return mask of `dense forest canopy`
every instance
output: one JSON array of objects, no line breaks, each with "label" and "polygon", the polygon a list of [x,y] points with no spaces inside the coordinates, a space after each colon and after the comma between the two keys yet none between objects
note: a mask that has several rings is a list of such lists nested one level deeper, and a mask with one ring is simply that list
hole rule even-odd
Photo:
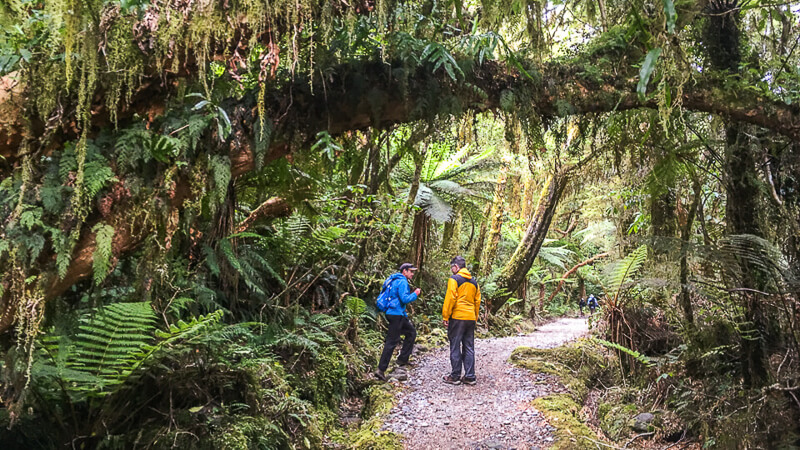
[{"label": "dense forest canopy", "polygon": [[[448,260],[458,253],[467,257],[485,292],[484,325],[507,330],[522,317],[560,313],[588,291],[604,294],[603,337],[621,358],[620,370],[640,381],[652,403],[673,409],[687,429],[710,445],[797,444],[800,412],[800,191],[800,3],[759,0],[358,1],[166,0],[13,0],[0,3],[0,326],[4,357],[0,398],[9,439],[22,439],[46,422],[53,426],[36,439],[44,448],[79,439],[91,446],[161,445],[203,435],[217,446],[320,447],[331,432],[338,400],[365,392],[364,374],[374,364],[382,323],[373,306],[382,279],[404,261],[416,263],[424,295],[415,307],[421,332],[430,331],[441,304]],[[166,408],[182,412],[172,425],[159,416]],[[659,361],[658,368],[641,366],[633,354]]]}]

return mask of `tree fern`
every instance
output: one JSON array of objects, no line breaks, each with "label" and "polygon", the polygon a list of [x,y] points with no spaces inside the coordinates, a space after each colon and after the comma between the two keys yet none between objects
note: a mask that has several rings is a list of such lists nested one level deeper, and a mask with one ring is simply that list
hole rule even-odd
[{"label": "tree fern", "polygon": [[539,258],[553,266],[566,270],[566,264],[575,253],[564,246],[560,247],[552,247],[543,245],[536,257]]},{"label": "tree fern", "polygon": [[624,285],[635,273],[641,266],[647,258],[647,247],[643,245],[632,252],[622,260],[613,265],[610,272],[606,277],[604,289],[608,300],[612,305],[617,305],[619,301]]},{"label": "tree fern", "polygon": [[741,282],[745,277],[745,272],[755,270],[759,271],[764,284],[762,288],[771,290],[775,293],[781,293],[787,290],[794,290],[800,287],[796,275],[789,266],[779,249],[767,240],[754,235],[732,235],[720,240],[719,244],[710,250],[706,257],[717,263],[727,278]]}]

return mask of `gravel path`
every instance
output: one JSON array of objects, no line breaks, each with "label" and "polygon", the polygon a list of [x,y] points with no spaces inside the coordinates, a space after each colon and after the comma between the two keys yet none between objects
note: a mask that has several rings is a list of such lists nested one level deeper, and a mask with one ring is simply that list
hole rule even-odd
[{"label": "gravel path", "polygon": [[385,429],[404,435],[405,448],[414,450],[453,449],[535,449],[548,446],[553,442],[552,427],[530,404],[533,399],[564,390],[550,375],[535,374],[512,366],[507,360],[514,349],[521,346],[541,348],[552,348],[573,340],[587,333],[586,319],[579,318],[563,318],[545,325],[530,335],[476,340],[476,375],[479,382],[474,386],[459,385],[454,386],[443,383],[442,376],[450,371],[449,349],[437,349],[417,360],[417,367],[408,371],[408,380],[402,382],[403,389],[398,395],[398,402],[385,421]]}]

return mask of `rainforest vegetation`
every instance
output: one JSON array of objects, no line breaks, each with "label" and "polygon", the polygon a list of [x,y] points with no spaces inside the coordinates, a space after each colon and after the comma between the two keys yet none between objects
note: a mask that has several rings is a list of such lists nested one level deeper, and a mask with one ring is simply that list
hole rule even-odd
[{"label": "rainforest vegetation", "polygon": [[[387,325],[374,306],[382,281],[406,260],[421,268],[413,283],[424,292],[410,314],[425,346],[444,344],[439,321],[450,257],[463,255],[482,286],[481,335],[516,333],[523,323],[576,311],[578,298],[593,293],[601,298],[601,315],[592,322],[597,343],[618,358],[598,395],[666,412],[661,436],[712,448],[790,448],[800,442],[800,2],[761,0],[3,0],[0,4],[0,429],[2,448],[386,448],[398,444],[372,418],[387,407],[388,387],[371,378]],[[363,398],[361,428],[344,427],[339,419],[340,404]]]}]

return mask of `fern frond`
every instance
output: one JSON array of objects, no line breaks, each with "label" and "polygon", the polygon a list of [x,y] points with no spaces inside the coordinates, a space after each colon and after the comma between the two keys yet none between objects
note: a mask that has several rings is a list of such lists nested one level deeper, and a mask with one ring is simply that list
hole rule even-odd
[{"label": "fern frond", "polygon": [[652,367],[655,365],[652,358],[642,354],[637,351],[633,350],[621,345],[598,338],[593,337],[589,339],[594,342],[604,346],[618,351],[626,354],[648,367]]},{"label": "fern frond", "polygon": [[109,271],[111,264],[113,236],[114,236],[114,228],[107,224],[99,223],[92,228],[92,232],[96,233],[96,248],[93,257],[93,278],[95,285],[99,285],[106,277]]},{"label": "fern frond", "polygon": [[611,271],[606,278],[606,297],[616,306],[624,285],[635,273],[641,266],[647,258],[647,247],[643,245],[632,252],[622,260],[614,264]]},{"label": "fern frond", "polygon": [[37,363],[35,374],[39,377],[59,377],[70,391],[89,396],[104,396],[113,392],[111,388],[122,385],[137,376],[144,365],[164,350],[175,346],[178,340],[192,338],[220,321],[223,313],[219,311],[203,316],[193,318],[188,322],[181,321],[170,326],[169,331],[163,332],[157,329],[157,317],[150,304],[144,303],[118,303],[99,308],[92,314],[87,314],[80,318],[78,329],[73,341],[63,337],[46,337],[42,339],[42,348],[53,364],[41,359]]},{"label": "fern frond", "polygon": [[231,180],[230,159],[226,156],[215,155],[209,159],[209,167],[213,175],[214,185],[214,197],[218,204],[222,204],[224,202],[227,195],[228,186]]}]

